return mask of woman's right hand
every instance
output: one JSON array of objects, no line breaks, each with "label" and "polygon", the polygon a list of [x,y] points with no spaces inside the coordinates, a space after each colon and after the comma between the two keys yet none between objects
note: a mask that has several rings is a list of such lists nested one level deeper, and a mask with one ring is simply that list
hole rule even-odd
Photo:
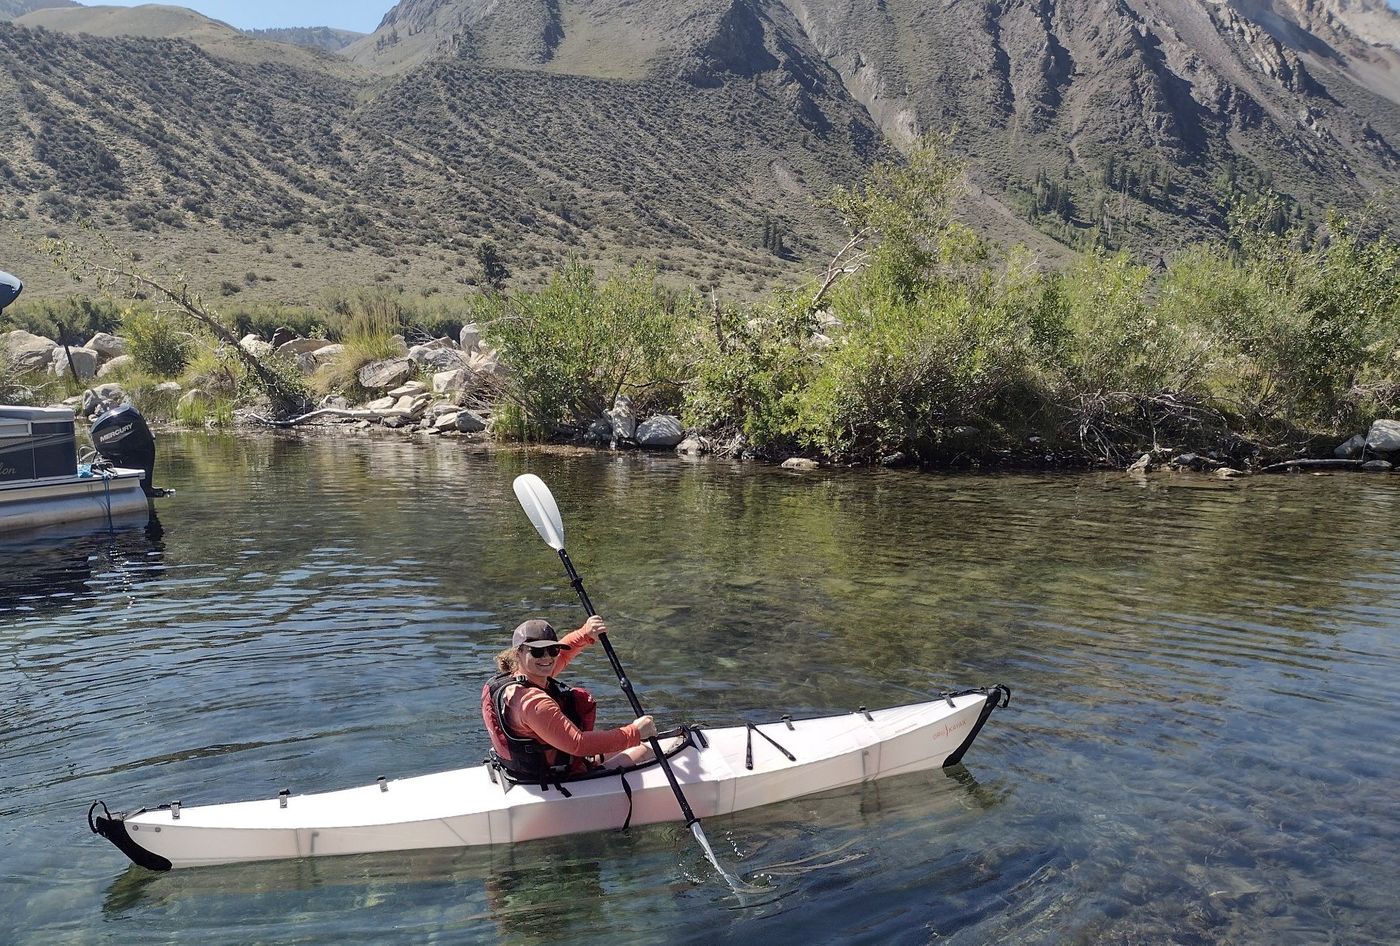
[{"label": "woman's right hand", "polygon": [[654,719],[651,715],[644,715],[634,720],[632,724],[638,733],[639,737],[644,741],[657,737],[657,730]]}]

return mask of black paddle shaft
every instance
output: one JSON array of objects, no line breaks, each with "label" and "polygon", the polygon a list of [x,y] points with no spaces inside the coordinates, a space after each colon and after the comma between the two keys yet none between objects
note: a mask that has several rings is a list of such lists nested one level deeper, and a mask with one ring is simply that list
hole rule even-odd
[{"label": "black paddle shaft", "polygon": [[[657,738],[653,737],[648,741],[654,755],[666,776],[688,825],[692,825],[698,821],[691,809]],[[606,633],[600,633],[598,638],[602,644],[622,689],[628,698],[636,717],[646,715],[639,698],[635,692]],[[564,548],[559,548],[558,553],[574,588],[589,617],[595,616],[596,612],[585,590],[581,576],[577,572]]]}]

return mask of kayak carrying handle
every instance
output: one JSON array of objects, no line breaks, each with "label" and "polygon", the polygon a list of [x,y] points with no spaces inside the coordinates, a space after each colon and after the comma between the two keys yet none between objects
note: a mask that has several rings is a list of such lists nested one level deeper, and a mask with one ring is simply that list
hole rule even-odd
[{"label": "kayak carrying handle", "polygon": [[110,811],[103,801],[97,800],[92,803],[86,816],[91,833],[97,834],[101,833],[93,817],[96,810],[99,806],[102,808],[105,818],[110,821],[113,819]]}]

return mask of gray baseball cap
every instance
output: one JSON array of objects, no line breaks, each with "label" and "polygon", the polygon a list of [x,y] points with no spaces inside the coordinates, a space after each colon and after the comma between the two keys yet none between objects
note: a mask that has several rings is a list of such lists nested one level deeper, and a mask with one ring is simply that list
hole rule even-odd
[{"label": "gray baseball cap", "polygon": [[535,647],[540,647],[556,645],[564,649],[571,649],[566,645],[560,644],[555,630],[547,621],[540,619],[531,619],[522,623],[514,630],[512,640],[512,647],[518,647],[524,645]]}]

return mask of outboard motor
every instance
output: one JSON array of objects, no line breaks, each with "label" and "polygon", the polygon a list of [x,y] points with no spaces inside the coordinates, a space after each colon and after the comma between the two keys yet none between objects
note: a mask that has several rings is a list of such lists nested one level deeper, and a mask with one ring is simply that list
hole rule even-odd
[{"label": "outboard motor", "polygon": [[0,311],[2,311],[19,296],[23,288],[23,282],[16,277],[0,270]]},{"label": "outboard motor", "polygon": [[143,417],[133,405],[126,404],[103,413],[91,426],[91,435],[94,447],[98,453],[116,466],[145,471],[140,484],[147,497],[164,496],[164,491],[153,487],[152,478],[155,456],[155,440]]}]

